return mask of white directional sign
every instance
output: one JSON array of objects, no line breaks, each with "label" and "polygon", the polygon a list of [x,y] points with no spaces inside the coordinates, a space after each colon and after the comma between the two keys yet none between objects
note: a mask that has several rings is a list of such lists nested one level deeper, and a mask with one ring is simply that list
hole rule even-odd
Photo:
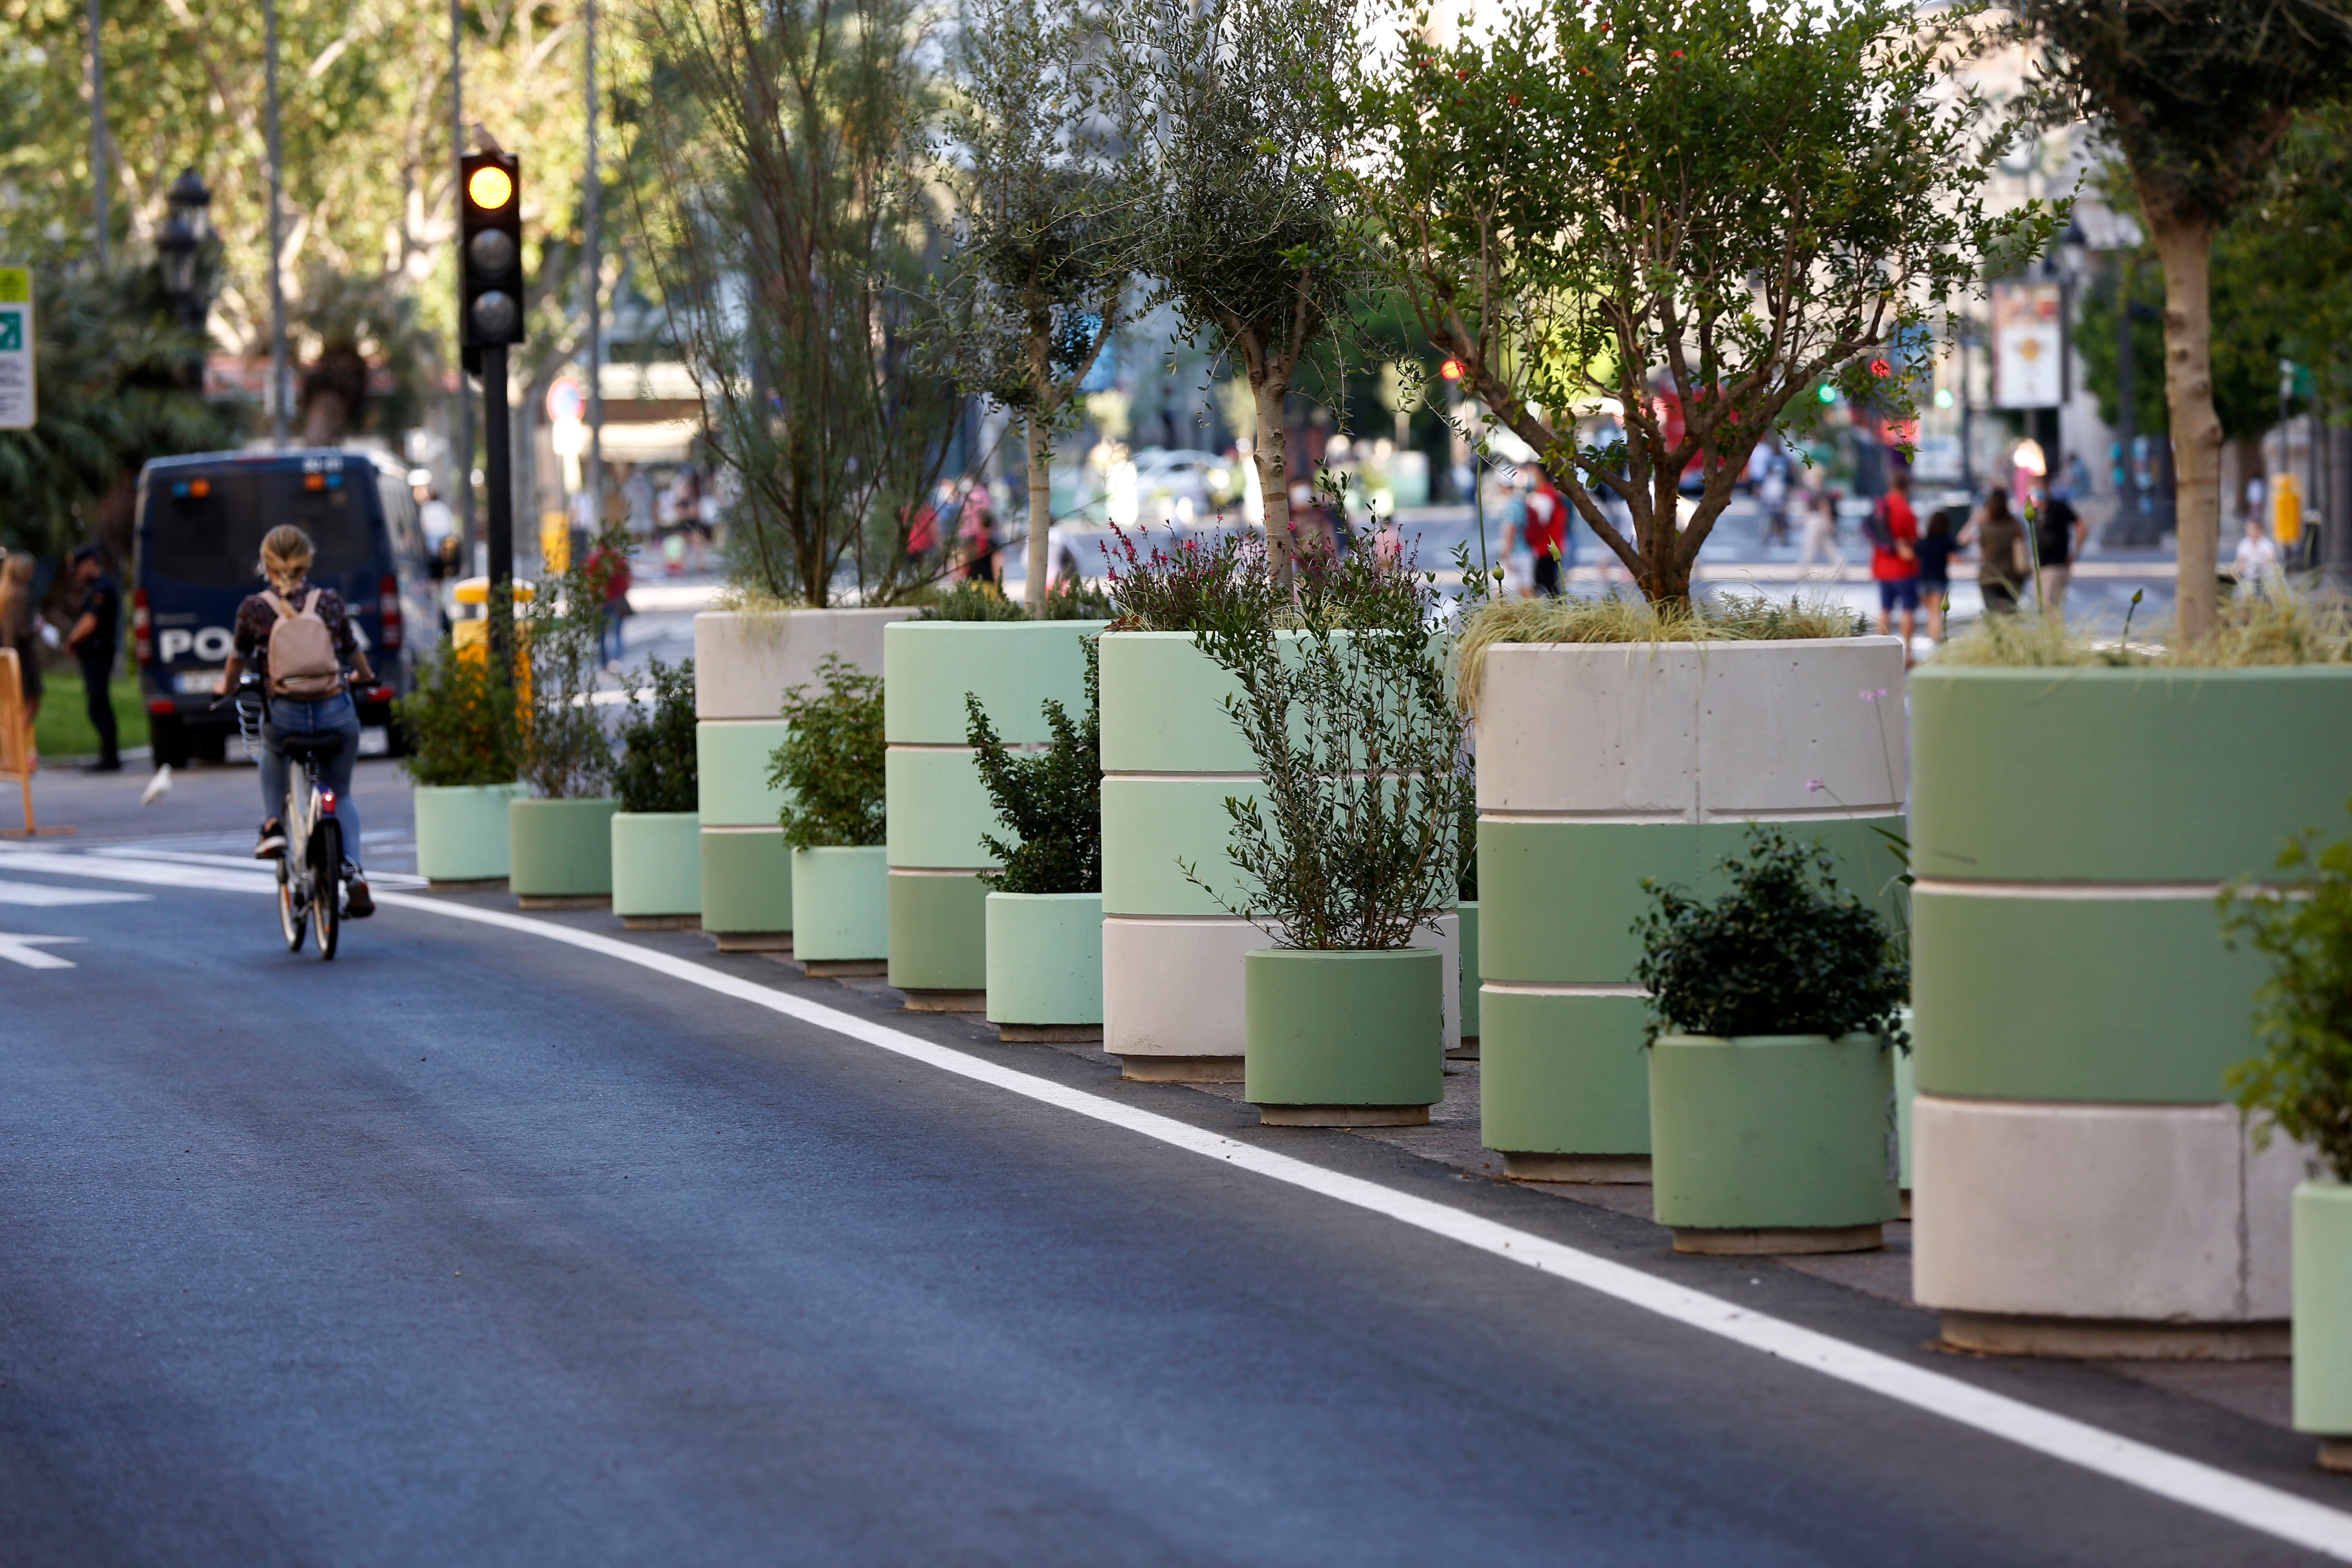
[{"label": "white directional sign", "polygon": [[30,969],[69,969],[78,966],[68,961],[42,950],[47,946],[79,942],[87,939],[70,936],[56,936],[0,932],[0,961],[7,961]]},{"label": "white directional sign", "polygon": [[36,422],[35,347],[32,273],[28,268],[0,266],[0,429],[31,429]]}]

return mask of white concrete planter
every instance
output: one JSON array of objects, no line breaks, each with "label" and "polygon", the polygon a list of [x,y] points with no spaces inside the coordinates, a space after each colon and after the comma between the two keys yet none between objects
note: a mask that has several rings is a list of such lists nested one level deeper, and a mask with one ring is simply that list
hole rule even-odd
[{"label": "white concrete planter", "polygon": [[1650,901],[1639,885],[1645,877],[1712,893],[1717,862],[1743,847],[1749,821],[1780,823],[1802,838],[1819,837],[1840,858],[1844,886],[1878,896],[1899,868],[1874,826],[1899,828],[1906,787],[1901,644],[1890,637],[1794,641],[1650,645],[1500,645],[1488,649],[1478,701],[1482,1138],[1513,1174],[1531,1179],[1646,1180],[1650,1139],[1644,997],[1631,977],[1640,952],[1631,928]]},{"label": "white concrete planter", "polygon": [[793,921],[790,864],[779,826],[783,797],[768,785],[770,754],[785,735],[781,708],[789,688],[815,683],[818,664],[831,655],[871,674],[882,673],[882,627],[916,613],[910,608],[701,612],[695,618],[701,923],[724,951],[790,948]]},{"label": "white concrete planter", "polygon": [[[1105,1050],[1121,1058],[1128,1078],[1242,1082],[1245,1038],[1244,954],[1268,944],[1265,932],[1218,908],[1208,895],[1186,880],[1179,862],[1195,863],[1204,876],[1234,887],[1225,797],[1255,794],[1259,782],[1255,757],[1220,703],[1236,684],[1182,633],[1118,632],[1101,641],[1104,1025]],[[1438,947],[1449,953],[1444,982],[1446,1047],[1454,1050],[1461,1040],[1457,921],[1448,913],[1437,932],[1419,932],[1412,945]]]}]

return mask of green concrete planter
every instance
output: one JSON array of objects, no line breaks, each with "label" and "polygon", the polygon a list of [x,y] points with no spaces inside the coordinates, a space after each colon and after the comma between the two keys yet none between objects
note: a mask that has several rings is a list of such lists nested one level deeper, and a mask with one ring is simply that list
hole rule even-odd
[{"label": "green concrete planter", "polygon": [[2331,1439],[2333,1468],[2352,1468],[2352,1184],[2306,1180],[2294,1190],[2293,1226],[2294,1285],[2293,1291],[2294,1424],[2296,1429]]},{"label": "green concrete planter", "polygon": [[1263,947],[1248,952],[1244,962],[1246,1047],[1245,1096],[1269,1125],[1349,1126],[1420,1124],[1427,1121],[1427,1108],[1443,1098],[1444,1040],[1442,990],[1447,954],[1433,947],[1378,952],[1309,951]]},{"label": "green concrete planter", "polygon": [[[1978,1348],[2011,1343],[2005,1322],[2056,1353],[2134,1353],[2124,1324],[2159,1354],[2270,1354],[2281,1338],[2290,1294],[2284,1194],[2300,1157],[2289,1145],[2251,1150],[2228,1102],[2223,1072],[2255,1051],[2248,1020],[2265,961],[2222,943],[2214,894],[2232,879],[2274,879],[2277,852],[2295,832],[2340,818],[2352,762],[2352,667],[2315,666],[2205,670],[1929,667],[1913,679],[1913,952],[1917,1115],[1915,1256],[1917,1300],[1945,1311],[1947,1333]],[[2048,1328],[2098,1322],[2096,1341]]]},{"label": "green concrete planter", "polygon": [[1821,1036],[1720,1037],[1670,1034],[1659,1035],[1648,1055],[1655,1216],[1674,1230],[1677,1251],[1748,1254],[1861,1250],[1883,1245],[1882,1225],[1900,1215],[1892,1050],[1874,1036],[1859,1033],[1837,1039]]},{"label": "green concrete planter", "polygon": [[1480,1032],[1478,932],[1479,901],[1470,900],[1456,905],[1459,926],[1459,950],[1460,1045],[1453,1054],[1467,1057],[1476,1056]]},{"label": "green concrete planter", "polygon": [[508,805],[526,790],[520,783],[471,786],[418,786],[413,791],[418,872],[433,883],[487,881],[507,879],[509,868]]},{"label": "green concrete planter", "polygon": [[768,784],[771,754],[788,729],[779,716],[787,689],[816,681],[817,666],[834,655],[861,670],[880,673],[884,626],[912,615],[912,609],[856,609],[701,613],[695,616],[701,924],[724,951],[790,948],[793,905],[789,858],[779,827],[783,795]]},{"label": "green concrete planter", "polygon": [[612,892],[612,820],[617,805],[611,797],[573,800],[520,798],[509,801],[510,890],[523,900],[605,901]]},{"label": "green concrete planter", "polygon": [[1876,828],[1900,829],[1904,787],[1901,646],[1894,637],[1700,645],[1501,645],[1488,650],[1478,703],[1480,902],[1477,919],[1482,1142],[1503,1154],[1506,1173],[1528,1180],[1645,1181],[1652,1151],[1644,1001],[1631,978],[1641,952],[1632,926],[1650,904],[1643,879],[1717,893],[1716,864],[1745,847],[1748,818],[1790,820],[1836,856],[1844,885],[1892,905],[1893,857]]},{"label": "green concrete planter", "polygon": [[815,847],[791,851],[794,958],[810,964],[875,963],[886,956],[888,934],[886,851],[882,846]]},{"label": "green concrete planter", "polygon": [[699,819],[696,813],[632,813],[616,811],[611,818],[613,911],[625,919],[678,921],[698,918],[701,908]]},{"label": "green concrete planter", "polygon": [[1100,1038],[1102,1018],[1102,899],[1100,893],[1022,894],[990,892],[985,899],[987,1019],[999,1025],[1004,1038]]},{"label": "green concrete planter", "polygon": [[987,891],[972,873],[993,867],[981,842],[983,834],[1004,837],[967,745],[967,692],[977,695],[1003,739],[1013,745],[1041,744],[1051,739],[1040,705],[1052,699],[1076,716],[1085,704],[1085,639],[1101,632],[1104,622],[973,622],[911,621],[891,625],[883,634],[890,921],[888,957],[890,984],[909,994],[909,1005],[977,1010],[988,987]]}]

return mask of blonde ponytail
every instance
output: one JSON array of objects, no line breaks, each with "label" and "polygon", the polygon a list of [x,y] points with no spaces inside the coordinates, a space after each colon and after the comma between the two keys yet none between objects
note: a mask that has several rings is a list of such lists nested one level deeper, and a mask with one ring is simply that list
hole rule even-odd
[{"label": "blonde ponytail", "polygon": [[261,542],[259,563],[262,573],[279,593],[290,592],[293,586],[302,581],[315,555],[310,538],[299,528],[289,524],[272,529]]}]

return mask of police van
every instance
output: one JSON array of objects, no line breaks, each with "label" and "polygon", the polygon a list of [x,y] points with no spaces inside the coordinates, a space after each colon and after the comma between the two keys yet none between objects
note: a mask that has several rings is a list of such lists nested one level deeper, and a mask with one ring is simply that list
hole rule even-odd
[{"label": "police van", "polygon": [[415,663],[430,652],[437,624],[428,555],[404,470],[384,455],[361,450],[296,449],[193,455],[152,460],[142,469],[137,486],[131,608],[133,644],[156,763],[183,765],[193,757],[220,761],[236,726],[231,709],[213,710],[213,688],[232,651],[235,616],[242,599],[266,586],[257,565],[261,540],[270,530],[289,522],[303,530],[317,551],[309,580],[340,594],[378,680],[354,693],[362,725],[388,728],[390,702],[411,690]]}]

